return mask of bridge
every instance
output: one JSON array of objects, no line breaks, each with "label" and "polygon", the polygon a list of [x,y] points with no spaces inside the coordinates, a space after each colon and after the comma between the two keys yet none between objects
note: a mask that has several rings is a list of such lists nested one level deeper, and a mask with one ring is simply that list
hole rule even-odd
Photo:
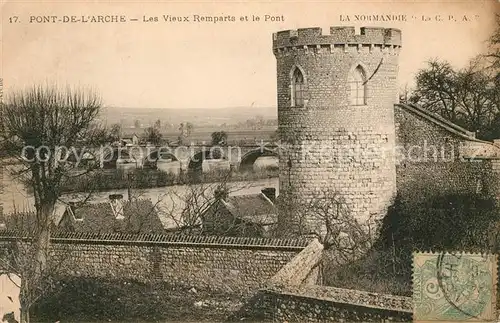
[{"label": "bridge", "polygon": [[104,156],[102,160],[105,168],[125,167],[124,165],[134,163],[129,167],[174,168],[178,168],[184,170],[196,170],[203,169],[203,165],[205,161],[214,164],[219,163],[226,164],[228,168],[232,167],[245,170],[251,170],[259,157],[278,157],[279,151],[279,145],[267,143],[236,146],[191,145],[187,146],[164,146],[160,147],[146,146],[137,146],[106,148],[106,151],[101,151],[100,155]]}]

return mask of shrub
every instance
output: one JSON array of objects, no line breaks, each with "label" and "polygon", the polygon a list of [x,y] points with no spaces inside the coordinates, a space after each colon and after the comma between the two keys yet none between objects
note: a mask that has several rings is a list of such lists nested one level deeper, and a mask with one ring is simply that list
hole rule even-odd
[{"label": "shrub", "polygon": [[495,202],[492,198],[487,197],[474,193],[452,193],[442,194],[438,193],[418,200],[408,200],[398,195],[383,222],[379,242],[379,248],[388,248],[395,242],[396,248],[408,251],[419,250],[456,250],[481,251],[492,250],[494,237],[490,235],[490,230],[500,219],[500,214]]},{"label": "shrub", "polygon": [[438,251],[496,252],[500,241],[498,231],[500,214],[494,199],[474,193],[439,192],[424,194],[419,198],[406,198],[400,195],[397,196],[382,224],[379,238],[368,254],[358,260],[337,268],[328,264],[324,265],[325,284],[339,287],[370,290],[376,292],[407,295],[411,295],[412,259],[412,251]]}]

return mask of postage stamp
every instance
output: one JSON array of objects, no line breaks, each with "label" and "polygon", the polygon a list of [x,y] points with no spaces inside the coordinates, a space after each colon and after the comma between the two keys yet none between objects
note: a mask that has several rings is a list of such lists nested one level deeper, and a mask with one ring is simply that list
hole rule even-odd
[{"label": "postage stamp", "polygon": [[445,253],[423,253],[415,252],[413,256],[413,322],[488,322],[497,321],[496,301],[497,281],[497,256],[489,254]]}]

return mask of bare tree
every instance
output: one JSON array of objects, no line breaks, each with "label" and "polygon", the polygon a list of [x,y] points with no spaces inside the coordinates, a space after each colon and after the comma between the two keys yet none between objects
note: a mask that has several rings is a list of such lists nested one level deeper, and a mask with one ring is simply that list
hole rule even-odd
[{"label": "bare tree", "polygon": [[416,76],[416,81],[417,85],[415,90],[410,98],[410,102],[419,104],[430,111],[438,113],[452,122],[458,122],[458,104],[455,97],[455,86],[454,82],[456,73],[451,65],[447,62],[436,60],[432,60],[428,62],[428,67],[419,71]]},{"label": "bare tree", "polygon": [[411,93],[410,89],[408,88],[408,84],[405,84],[400,90],[399,98],[399,102],[403,104],[408,104],[409,102],[409,97]]},{"label": "bare tree", "polygon": [[[107,140],[106,131],[95,122],[102,106],[100,98],[94,91],[68,88],[62,90],[54,86],[34,86],[28,89],[11,93],[2,106],[1,120],[2,132],[0,133],[3,146],[7,154],[18,161],[15,177],[30,187],[34,196],[35,218],[35,228],[32,232],[27,261],[23,264],[21,293],[20,294],[22,321],[29,322],[29,310],[31,299],[38,298],[32,294],[39,290],[47,274],[52,220],[56,202],[61,195],[61,187],[65,179],[74,175],[75,163],[66,162],[67,153],[79,145],[83,153],[87,147],[94,147]],[[95,163],[86,170],[96,167]]]},{"label": "bare tree", "polygon": [[500,67],[500,16],[498,13],[496,16],[497,24],[497,26],[493,34],[490,38],[489,41],[490,45],[490,49],[488,53],[485,55],[491,64],[490,66],[493,68],[498,70]]},{"label": "bare tree", "polygon": [[186,124],[186,136],[190,136],[193,132],[194,128],[194,125],[192,123],[188,122]]},{"label": "bare tree", "polygon": [[448,62],[435,60],[430,61],[428,68],[420,70],[416,77],[416,87],[410,98],[409,102],[418,104],[425,108],[442,116],[450,121],[477,133],[481,139],[491,139],[491,130],[497,126],[493,122],[500,112],[500,90],[498,78],[485,64],[483,57],[477,57],[469,62],[467,67],[456,70]]},{"label": "bare tree", "polygon": [[434,59],[428,62],[428,67],[420,70],[416,76],[416,87],[409,99],[410,103],[415,103],[459,125],[477,133],[478,138],[490,140],[498,138],[500,134],[500,79],[499,75],[500,61],[500,16],[497,15],[497,28],[489,40],[490,46],[489,52],[474,58],[470,60],[468,65],[460,69],[453,68],[450,63]]},{"label": "bare tree", "polygon": [[310,229],[310,234],[317,237],[324,246],[324,250],[331,250],[344,262],[358,258],[369,250],[373,243],[374,231],[372,219],[363,219],[363,223],[358,219],[354,218],[350,209],[346,203],[342,195],[337,192],[327,189],[316,197],[303,203],[303,210],[313,224]]},{"label": "bare tree", "polygon": [[157,119],[154,124],[154,128],[159,130],[160,128],[161,130],[161,120],[159,119]]},{"label": "bare tree", "polygon": [[[60,287],[57,281],[57,272],[63,269],[65,257],[51,258],[46,270],[43,271],[41,275],[34,269],[33,258],[33,246],[34,240],[32,236],[36,229],[33,222],[33,215],[29,212],[15,213],[9,222],[9,228],[14,228],[11,241],[5,243],[0,253],[0,275],[8,277],[13,284],[20,290],[21,322],[29,322],[29,317],[24,309],[28,309],[37,301]],[[60,254],[68,255],[71,250],[66,250]],[[15,319],[15,314],[12,312],[11,317]],[[18,234],[24,233],[23,237]],[[15,278],[20,278],[20,282]],[[60,247],[65,249],[65,246]]]},{"label": "bare tree", "polygon": [[180,123],[178,130],[179,130],[178,143],[180,145],[182,145],[183,144],[186,137],[187,137],[186,132],[186,125],[184,123]]},{"label": "bare tree", "polygon": [[288,196],[294,188],[290,186],[286,191],[280,192],[277,207],[280,225],[276,227],[275,236],[307,236],[316,238],[323,244],[325,252],[331,251],[335,256],[336,262],[341,263],[356,259],[367,252],[374,243],[374,224],[372,219],[366,219],[362,222],[355,218],[341,194],[331,189],[325,189],[312,198],[305,200],[299,200]]},{"label": "bare tree", "polygon": [[204,176],[212,176],[211,182],[202,181],[188,180],[181,191],[177,188],[172,189],[161,197],[161,201],[158,205],[158,211],[161,217],[166,218],[173,230],[182,232],[188,234],[197,234],[202,233],[200,229],[204,221],[204,217],[209,209],[226,197],[230,195],[246,189],[250,184],[237,183],[231,184],[230,179],[231,173],[227,171],[221,171],[209,175],[205,174]]}]

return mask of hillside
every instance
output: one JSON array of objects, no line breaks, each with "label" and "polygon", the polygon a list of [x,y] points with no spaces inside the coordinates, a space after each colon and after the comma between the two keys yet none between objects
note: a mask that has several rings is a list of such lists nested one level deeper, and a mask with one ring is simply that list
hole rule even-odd
[{"label": "hillside", "polygon": [[142,126],[146,127],[149,125],[153,125],[155,121],[159,119],[163,123],[168,123],[176,126],[182,122],[189,122],[198,127],[216,127],[222,124],[236,124],[259,116],[266,120],[273,119],[277,119],[277,107],[236,107],[213,109],[187,109],[135,108],[108,107],[103,110],[101,119],[108,124],[121,123],[124,128],[133,127],[135,120],[139,120]]}]

